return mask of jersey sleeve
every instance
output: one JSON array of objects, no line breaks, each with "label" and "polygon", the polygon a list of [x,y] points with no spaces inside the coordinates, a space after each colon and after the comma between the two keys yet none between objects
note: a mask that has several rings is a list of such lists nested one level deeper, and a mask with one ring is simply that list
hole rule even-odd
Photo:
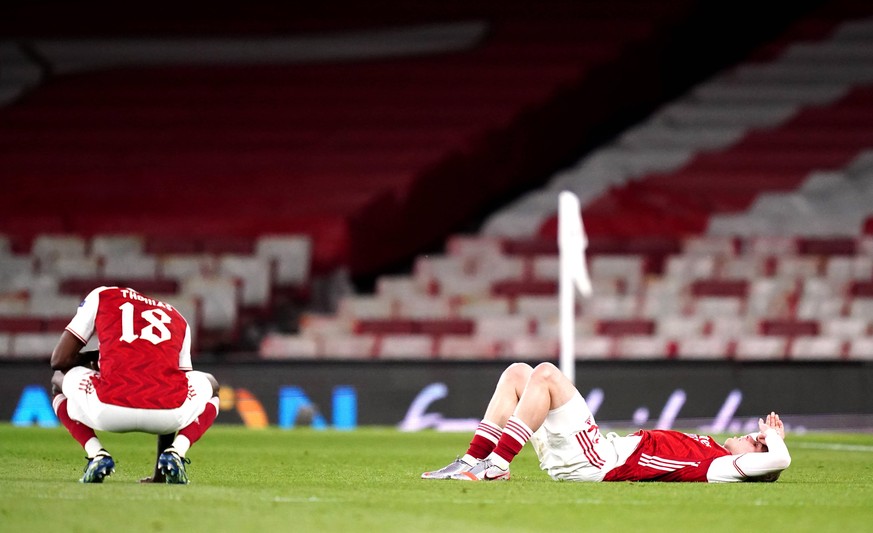
[{"label": "jersey sleeve", "polygon": [[98,287],[90,292],[80,304],[78,309],[75,315],[65,329],[74,335],[85,345],[93,334],[95,329],[95,322],[99,304],[99,294],[107,287]]},{"label": "jersey sleeve", "polygon": [[779,435],[775,429],[768,429],[765,434],[768,451],[759,453],[750,453],[720,457],[714,460],[707,471],[707,482],[738,482],[784,470],[790,465],[791,458],[783,439]]},{"label": "jersey sleeve", "polygon": [[191,346],[191,337],[192,337],[190,325],[186,325],[184,339],[180,350],[179,359],[179,370],[188,371],[193,369],[192,365]]}]

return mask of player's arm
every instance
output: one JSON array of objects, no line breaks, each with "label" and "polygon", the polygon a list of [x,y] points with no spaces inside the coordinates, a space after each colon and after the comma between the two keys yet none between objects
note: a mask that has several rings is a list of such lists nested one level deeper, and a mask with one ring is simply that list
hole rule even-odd
[{"label": "player's arm", "polygon": [[774,481],[776,475],[790,466],[791,458],[784,440],[784,427],[777,415],[772,414],[767,416],[767,423],[760,419],[758,441],[767,446],[767,451],[758,453],[749,453],[721,457],[714,460],[707,473],[708,482],[730,482],[764,480]]},{"label": "player's arm", "polygon": [[89,366],[99,355],[97,351],[80,352],[85,345],[81,339],[66,329],[62,334],[52,353],[50,362],[52,370],[57,370],[65,372],[76,366]]},{"label": "player's arm", "polygon": [[99,302],[99,293],[107,287],[98,287],[90,292],[79,306],[74,317],[64,330],[51,356],[51,366],[53,370],[64,372],[76,366],[90,366],[95,369],[99,354],[96,350],[80,353],[94,332],[96,318]]}]

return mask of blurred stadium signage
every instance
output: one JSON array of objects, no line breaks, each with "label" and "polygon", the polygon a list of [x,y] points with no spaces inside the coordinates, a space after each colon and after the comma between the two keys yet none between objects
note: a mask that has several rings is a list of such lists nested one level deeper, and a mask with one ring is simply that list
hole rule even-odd
[{"label": "blurred stadium signage", "polygon": [[[868,429],[873,415],[873,363],[850,362],[832,363],[631,362],[603,361],[577,365],[576,383],[602,424],[613,423],[638,427],[702,427],[712,432],[741,430],[760,416],[772,410],[783,413],[787,422],[812,428]],[[222,384],[219,423],[242,424],[255,428],[271,425],[289,429],[305,425],[320,429],[352,429],[359,425],[396,426],[404,430],[469,430],[483,413],[495,384],[507,362],[308,362],[260,362],[198,365],[198,369],[213,373]],[[47,364],[34,362],[0,362],[0,420],[25,425],[51,426],[57,423],[51,408],[48,384],[51,374]]]}]

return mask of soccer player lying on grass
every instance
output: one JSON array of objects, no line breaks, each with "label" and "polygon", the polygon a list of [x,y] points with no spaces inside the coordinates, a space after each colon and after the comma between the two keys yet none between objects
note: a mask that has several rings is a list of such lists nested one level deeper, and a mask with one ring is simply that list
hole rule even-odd
[{"label": "soccer player lying on grass", "polygon": [[[218,413],[218,383],[212,375],[191,370],[191,331],[184,317],[171,305],[143,296],[130,288],[98,287],[88,294],[60,338],[51,356],[53,398],[53,407],[61,423],[85,449],[88,461],[81,482],[99,483],[114,471],[115,462],[96,436],[95,430],[115,432],[142,432],[158,435],[158,455],[153,476],[146,478],[142,482],[188,483],[186,452],[212,424]],[[99,351],[80,352],[95,333],[99,343]]]},{"label": "soccer player lying on grass", "polygon": [[501,376],[483,418],[474,435],[466,454],[440,470],[422,473],[423,479],[487,480],[508,480],[510,476],[509,464],[529,439],[540,460],[540,465],[553,479],[571,481],[704,481],[711,482],[774,481],[790,463],[790,456],[784,442],[784,425],[774,412],[759,422],[759,432],[740,437],[728,438],[722,447],[708,436],[661,430],[641,430],[624,438],[613,433],[602,435],[583,397],[568,379],[551,363],[542,363],[535,368],[523,363],[515,363],[508,367]]}]

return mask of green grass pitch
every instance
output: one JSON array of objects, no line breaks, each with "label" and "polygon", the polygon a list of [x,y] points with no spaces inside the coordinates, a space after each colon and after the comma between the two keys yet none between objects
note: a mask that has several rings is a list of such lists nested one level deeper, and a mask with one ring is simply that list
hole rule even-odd
[{"label": "green grass pitch", "polygon": [[873,531],[873,434],[812,434],[788,436],[793,463],[776,484],[618,483],[564,483],[552,481],[538,469],[533,452],[528,446],[512,465],[513,479],[507,482],[477,483],[419,480],[420,472],[443,466],[465,450],[470,435],[460,433],[402,433],[390,428],[364,428],[350,432],[270,429],[257,431],[234,426],[215,425],[190,451],[189,486],[141,485],[136,480],[152,472],[155,438],[141,434],[99,434],[117,462],[116,472],[101,485],[78,484],[84,462],[84,453],[63,429],[19,428],[4,424],[0,426],[0,531],[207,531],[211,532],[286,531],[365,531],[369,533],[392,531],[706,531]]}]

